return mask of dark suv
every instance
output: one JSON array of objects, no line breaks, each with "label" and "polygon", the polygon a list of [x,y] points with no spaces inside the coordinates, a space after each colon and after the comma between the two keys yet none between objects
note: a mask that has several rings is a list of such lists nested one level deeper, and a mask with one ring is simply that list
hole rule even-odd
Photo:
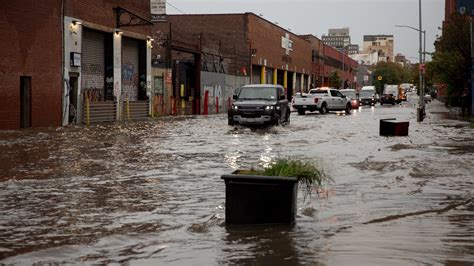
[{"label": "dark suv", "polygon": [[284,123],[289,123],[290,119],[290,112],[289,103],[284,94],[284,88],[280,85],[273,85],[265,84],[263,85],[248,85],[237,89],[236,93],[233,97],[234,101],[228,112],[228,124],[231,125],[239,124],[244,125],[278,125]]}]

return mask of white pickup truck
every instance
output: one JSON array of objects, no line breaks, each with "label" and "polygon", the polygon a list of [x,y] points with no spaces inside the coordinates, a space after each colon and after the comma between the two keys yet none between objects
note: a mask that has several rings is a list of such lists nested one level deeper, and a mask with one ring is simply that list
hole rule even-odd
[{"label": "white pickup truck", "polygon": [[306,111],[315,112],[313,111],[318,111],[322,114],[325,114],[329,111],[340,111],[344,110],[348,115],[351,111],[351,103],[349,98],[348,98],[339,91],[335,89],[329,88],[315,88],[317,89],[312,89],[306,94],[297,94],[294,99],[293,106],[297,110],[299,115],[304,115]]}]

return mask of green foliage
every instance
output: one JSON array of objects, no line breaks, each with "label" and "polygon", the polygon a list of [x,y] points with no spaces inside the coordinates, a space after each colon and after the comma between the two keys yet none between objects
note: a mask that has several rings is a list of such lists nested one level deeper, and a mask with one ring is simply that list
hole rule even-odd
[{"label": "green foliage", "polygon": [[334,71],[330,74],[329,79],[329,87],[338,88],[341,86],[342,80],[337,71]]},{"label": "green foliage", "polygon": [[[378,94],[382,94],[383,90],[385,84],[396,85],[404,82],[408,82],[408,78],[405,70],[400,64],[391,62],[379,62],[375,67],[372,73],[373,77],[373,85],[376,86]],[[382,80],[380,82],[377,78],[378,76],[382,76]]]},{"label": "green foliage", "polygon": [[432,62],[433,80],[436,82],[444,83],[448,85],[448,101],[453,103],[458,101],[454,98],[459,98],[463,89],[468,86],[470,76],[471,64],[470,27],[469,17],[465,15],[453,14],[443,29],[443,34],[435,43],[436,50],[433,56]]},{"label": "green foliage", "polygon": [[310,195],[313,188],[321,186],[323,182],[331,180],[325,173],[313,164],[309,162],[304,162],[299,160],[289,159],[279,159],[269,166],[262,169],[241,170],[236,174],[247,174],[252,175],[271,176],[296,177],[299,183],[305,187],[305,196]]}]

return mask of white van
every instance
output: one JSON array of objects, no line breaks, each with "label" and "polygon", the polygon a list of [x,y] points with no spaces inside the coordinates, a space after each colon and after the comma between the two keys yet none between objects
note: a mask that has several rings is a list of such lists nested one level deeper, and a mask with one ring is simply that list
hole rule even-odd
[{"label": "white van", "polygon": [[376,96],[376,90],[375,86],[366,86],[362,87],[360,92],[359,95],[360,104],[363,105],[375,105],[376,101],[377,101]]}]

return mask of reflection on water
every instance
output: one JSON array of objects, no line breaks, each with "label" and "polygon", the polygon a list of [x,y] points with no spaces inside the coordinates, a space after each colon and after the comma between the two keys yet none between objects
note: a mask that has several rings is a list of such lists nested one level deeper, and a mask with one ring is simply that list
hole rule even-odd
[{"label": "reflection on water", "polygon": [[298,253],[295,247],[292,235],[293,231],[291,226],[276,226],[270,227],[263,225],[260,226],[245,226],[235,227],[229,226],[226,228],[225,247],[222,251],[223,260],[217,262],[220,264],[245,265],[300,265]]},{"label": "reflection on water", "polygon": [[[361,108],[352,115],[312,114],[305,116],[292,115],[290,126],[263,129],[252,129],[227,126],[226,116],[166,118],[152,122],[103,125],[86,128],[76,127],[0,132],[0,263],[22,264],[45,263],[121,263],[198,265],[234,264],[294,265],[298,264],[375,265],[474,263],[474,241],[472,187],[474,134],[472,128],[459,126],[462,122],[444,119],[433,104],[428,105],[436,114],[429,116],[422,124],[416,123],[416,110],[408,104],[397,107]],[[299,193],[296,223],[293,227],[248,226],[239,228],[225,227],[225,184],[219,177],[240,168],[261,167],[280,157],[288,157],[312,160],[322,167],[335,181],[314,192],[310,200],[303,201],[303,193]],[[391,117],[410,121],[410,136],[399,138],[380,137],[378,133],[379,119]]]}]

